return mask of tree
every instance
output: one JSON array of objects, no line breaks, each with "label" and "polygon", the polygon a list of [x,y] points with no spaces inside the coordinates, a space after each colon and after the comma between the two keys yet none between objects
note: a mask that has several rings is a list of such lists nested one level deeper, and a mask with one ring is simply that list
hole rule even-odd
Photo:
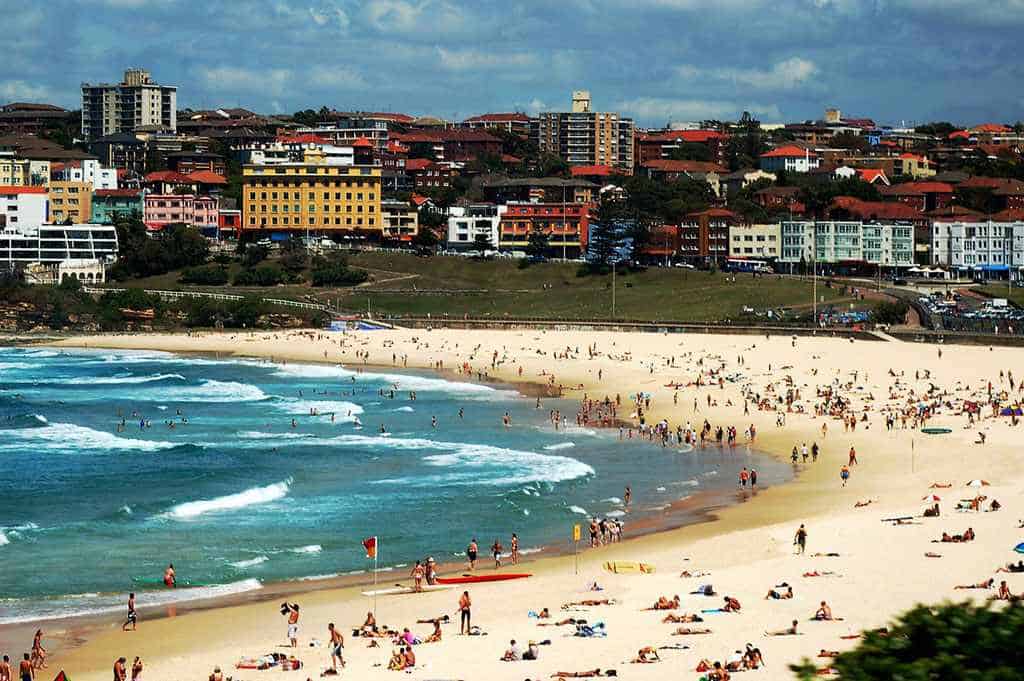
[{"label": "tree", "polygon": [[367,271],[354,269],[348,267],[347,260],[340,254],[332,254],[329,258],[319,257],[314,260],[311,275],[313,286],[352,286],[363,282],[368,279]]},{"label": "tree", "polygon": [[428,142],[415,142],[410,145],[409,158],[420,158],[432,160],[436,160],[436,152],[433,144]]},{"label": "tree", "polygon": [[934,122],[921,125],[915,127],[915,132],[922,134],[935,136],[943,138],[947,138],[951,133],[960,129],[949,122],[942,121],[940,122]]},{"label": "tree", "polygon": [[[839,655],[829,665],[837,670],[843,681],[987,680],[1018,681],[1024,679],[1024,655],[1018,642],[1024,633],[1024,606],[1013,601],[1007,608],[993,609],[990,603],[980,606],[969,603],[934,606],[919,606],[901,616],[885,635],[873,632],[867,632],[857,648]],[[801,681],[810,681],[817,678],[814,663],[806,661],[790,667]]]},{"label": "tree", "polygon": [[308,254],[305,246],[300,239],[294,238],[290,238],[282,244],[279,262],[284,269],[291,274],[295,275],[305,269],[308,263]]},{"label": "tree", "polygon": [[550,239],[548,232],[535,223],[528,236],[528,242],[526,248],[526,252],[529,257],[538,259],[544,257],[548,250]]},{"label": "tree", "polygon": [[672,160],[685,160],[709,162],[714,160],[708,145],[700,143],[684,142],[670,152],[669,157]]},{"label": "tree", "polygon": [[481,255],[486,251],[493,250],[493,246],[490,235],[484,232],[477,232],[474,237],[473,245],[474,249],[480,251]]},{"label": "tree", "polygon": [[245,267],[252,268],[267,258],[269,254],[269,250],[266,246],[259,244],[248,244],[245,248],[242,261]]},{"label": "tree", "polygon": [[837,148],[847,149],[862,152],[869,148],[870,144],[864,136],[858,135],[848,132],[844,132],[834,136],[830,142],[830,146]]}]

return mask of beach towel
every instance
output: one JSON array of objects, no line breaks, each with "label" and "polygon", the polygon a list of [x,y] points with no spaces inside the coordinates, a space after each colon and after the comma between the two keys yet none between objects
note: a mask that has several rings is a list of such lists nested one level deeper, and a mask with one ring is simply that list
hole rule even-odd
[{"label": "beach towel", "polygon": [[617,574],[653,574],[656,570],[655,566],[647,563],[632,561],[609,561],[604,563],[604,570]]},{"label": "beach towel", "polygon": [[600,637],[607,637],[604,622],[598,622],[592,625],[583,624],[577,625],[574,636],[591,638]]}]

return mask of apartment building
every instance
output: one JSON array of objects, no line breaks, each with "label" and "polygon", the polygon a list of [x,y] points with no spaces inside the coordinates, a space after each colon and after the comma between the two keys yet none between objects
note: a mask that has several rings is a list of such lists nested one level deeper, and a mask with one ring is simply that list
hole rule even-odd
[{"label": "apartment building", "polygon": [[266,166],[254,165],[243,166],[242,208],[244,230],[294,231],[299,230],[323,233],[382,232],[381,203],[381,168],[346,166],[302,162]]},{"label": "apartment building", "polygon": [[66,261],[97,260],[109,264],[116,260],[118,249],[117,233],[115,226],[87,224],[67,226],[36,224],[32,225],[0,227],[0,264],[11,268],[14,264],[43,263],[58,263]]},{"label": "apartment building", "polygon": [[777,222],[768,224],[729,224],[729,257],[735,259],[748,259],[773,261],[779,257],[781,244],[780,226]]},{"label": "apartment building", "polygon": [[454,206],[450,208],[447,233],[447,242],[449,247],[464,250],[473,248],[478,234],[486,236],[489,243],[496,249],[499,243],[499,226],[506,210],[506,206],[487,203],[464,206]]},{"label": "apartment building", "polygon": [[948,222],[936,220],[932,225],[931,252],[932,264],[958,270],[975,271],[1011,277],[1015,279],[1021,279],[1020,269],[1024,266],[1024,222],[1011,222],[979,221],[964,222],[952,221]]},{"label": "apartment building", "polygon": [[909,267],[914,265],[914,226],[910,224],[889,224],[846,221],[783,221],[780,226],[781,248],[780,262],[788,265],[791,272],[802,262],[808,264],[814,262],[831,266],[833,270],[856,271],[866,266],[897,267]]},{"label": "apartment building", "polygon": [[525,114],[518,112],[511,112],[507,113],[489,113],[471,117],[459,123],[459,127],[470,129],[499,129],[525,138],[529,136],[531,118]]},{"label": "apartment building", "polygon": [[51,174],[49,161],[23,158],[18,157],[14,151],[0,151],[0,186],[44,186],[48,184]]},{"label": "apartment building", "polygon": [[8,227],[37,226],[45,223],[47,219],[48,203],[48,195],[46,187],[6,186],[0,186],[0,227]]},{"label": "apartment building", "polygon": [[680,242],[679,255],[688,262],[714,263],[723,264],[729,254],[729,242],[730,226],[738,222],[738,216],[731,211],[720,208],[713,208],[688,214],[680,226]]},{"label": "apartment building", "polygon": [[586,91],[575,91],[573,95],[572,112],[544,112],[531,122],[531,137],[536,142],[541,153],[556,154],[571,165],[586,166],[609,166],[619,169],[625,174],[632,174],[634,165],[634,139],[635,133],[633,120],[614,112],[596,112],[591,110],[590,94]]},{"label": "apartment building", "polygon": [[116,169],[103,167],[97,159],[83,159],[79,160],[51,164],[51,179],[90,184],[93,191],[117,189],[118,185],[118,178]]},{"label": "apartment building", "polygon": [[412,240],[418,232],[418,212],[416,208],[406,201],[385,200],[381,202],[382,226],[382,236],[386,239],[407,242]]},{"label": "apartment building", "polygon": [[149,231],[159,231],[172,224],[182,224],[202,229],[218,229],[218,203],[216,198],[191,194],[172,194],[146,193],[143,198],[143,221]]},{"label": "apartment building", "polygon": [[527,247],[530,233],[536,229],[544,232],[548,237],[548,247],[551,252],[571,258],[580,257],[586,250],[591,219],[592,204],[552,203],[513,203],[505,205],[505,212],[499,224],[499,232],[498,247],[503,250],[523,250]]},{"label": "apartment building", "polygon": [[49,215],[48,222],[59,224],[82,224],[89,223],[91,219],[91,202],[93,187],[92,182],[51,180],[49,188]]},{"label": "apartment building", "polygon": [[92,209],[90,222],[98,224],[113,224],[119,219],[137,215],[142,216],[144,211],[144,202],[145,190],[137,189],[101,189],[93,192],[91,204]]},{"label": "apartment building", "polygon": [[177,124],[176,87],[160,85],[152,81],[149,72],[142,69],[127,69],[124,74],[124,80],[119,83],[82,84],[82,106],[81,131],[86,140],[94,140],[111,134],[134,131],[140,128],[147,127],[176,131]]}]

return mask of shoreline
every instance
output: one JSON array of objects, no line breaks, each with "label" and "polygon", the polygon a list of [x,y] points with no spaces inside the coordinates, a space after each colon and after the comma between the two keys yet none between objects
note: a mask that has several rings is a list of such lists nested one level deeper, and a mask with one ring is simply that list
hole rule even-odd
[{"label": "shoreline", "polygon": [[[656,642],[661,626],[638,609],[656,596],[690,591],[675,574],[679,569],[713,571],[715,584],[743,598],[745,617],[713,622],[723,630],[691,642],[692,651],[683,654],[687,668],[700,657],[719,659],[741,641],[760,641],[764,630],[778,627],[827,596],[847,619],[833,630],[815,627],[799,639],[773,639],[762,642],[773,666],[758,678],[791,678],[784,666],[823,649],[852,647],[828,632],[850,633],[885,624],[893,615],[915,604],[972,595],[951,590],[954,581],[978,580],[980,550],[995,566],[1022,510],[1011,505],[1024,489],[1016,433],[1007,420],[987,417],[968,430],[963,416],[945,412],[928,424],[952,427],[950,435],[931,437],[910,429],[886,430],[874,405],[887,399],[879,386],[858,394],[872,425],[847,434],[833,418],[794,413],[783,428],[774,427],[775,411],[753,410],[748,418],[726,404],[690,411],[689,400],[712,395],[717,403],[737,396],[740,384],[681,389],[681,406],[675,407],[663,384],[692,378],[695,358],[746,356],[744,372],[760,391],[765,381],[804,388],[814,401],[813,386],[859,370],[862,383],[893,384],[886,370],[928,368],[936,382],[962,397],[1000,369],[1017,365],[1024,354],[1013,348],[946,347],[944,359],[915,344],[897,342],[857,343],[825,338],[786,338],[526,331],[488,332],[401,330],[324,336],[317,331],[204,334],[195,336],[110,336],[70,339],[53,345],[187,352],[198,348],[242,357],[287,356],[289,362],[318,362],[329,351],[331,361],[354,367],[353,351],[369,352],[372,364],[388,369],[394,342],[410,352],[408,369],[430,369],[440,357],[448,368],[467,360],[476,367],[493,351],[503,356],[490,378],[515,385],[517,364],[529,378],[554,367],[565,384],[584,388],[566,391],[565,398],[645,391],[653,393],[649,422],[665,417],[674,425],[690,418],[721,424],[757,424],[757,450],[783,462],[794,443],[820,441],[824,444],[820,463],[799,465],[794,480],[757,492],[757,503],[737,503],[711,511],[705,521],[581,552],[576,576],[572,556],[539,556],[530,563],[534,578],[500,586],[474,585],[474,599],[483,603],[479,619],[495,636],[475,642],[446,638],[443,657],[430,659],[426,678],[457,677],[466,664],[479,664],[479,675],[500,681],[524,678],[523,667],[494,662],[508,634],[525,639],[531,631],[499,604],[515,603],[518,609],[551,605],[580,592],[580,585],[595,578],[627,607],[593,612],[618,633],[599,649],[561,637],[545,655],[544,671],[579,668],[585,655],[590,666],[616,667],[640,646]],[[86,681],[106,678],[114,651],[144,655],[157,678],[179,678],[182,661],[194,676],[280,641],[279,618],[262,603],[245,603],[144,623],[145,637],[98,629],[57,661]],[[1007,509],[1001,513],[927,520],[897,529],[877,521],[898,515],[918,515],[931,482],[956,484],[942,496],[947,503],[970,493],[960,485],[976,476],[994,481],[986,493],[997,496]],[[311,591],[302,606],[318,635],[325,621],[356,622],[365,603],[350,589]],[[431,612],[450,610],[451,592],[382,599],[388,623],[408,623]],[[979,529],[979,541],[971,546],[943,546],[939,563],[921,556],[939,528],[960,531],[967,521]],[[809,523],[814,551],[841,550],[841,558],[794,557],[790,542],[797,523]],[[642,560],[658,565],[658,574],[638,578],[602,572],[603,560]],[[361,678],[391,678],[370,663],[381,654],[365,649],[358,640],[348,653]],[[864,457],[849,488],[838,486],[838,469],[852,443]],[[798,597],[790,602],[760,601],[764,589],[782,578],[796,584]],[[801,581],[799,570],[842,569],[835,579]],[[662,679],[659,667],[628,667],[631,678]],[[597,359],[579,357],[579,347],[592,340],[602,353]],[[990,433],[982,449],[971,443],[978,429]],[[322,651],[299,651],[304,660],[323,662]],[[689,356],[684,367],[665,363],[666,356]],[[554,357],[571,344],[578,348],[566,361]],[[1011,575],[1011,589],[1021,591],[1024,581]],[[905,378],[906,383],[927,388],[927,381]],[[818,431],[823,422],[831,427],[826,439]],[[853,505],[865,498],[873,502],[865,509]],[[282,339],[293,339],[282,353]]]},{"label": "shoreline", "polygon": [[[150,622],[188,614],[242,605],[267,603],[282,597],[340,591],[350,597],[361,597],[360,590],[375,585],[385,587],[395,581],[408,585],[410,577],[403,572],[407,564],[378,568],[377,573],[385,578],[374,583],[371,569],[327,575],[301,576],[264,582],[258,588],[230,594],[157,605],[139,605],[140,618]],[[729,500],[738,494],[724,483],[720,488],[701,490],[672,501],[659,512],[648,511],[628,524],[628,532],[615,545],[628,543],[693,526],[717,521],[717,512],[736,504],[747,503],[759,494],[774,487],[791,483],[797,476],[780,483],[762,486],[748,495],[745,489],[740,499]],[[119,625],[123,619],[119,607],[109,612],[84,613],[67,617],[45,617],[0,623],[0,649],[11,648],[12,642],[41,627],[74,632],[74,641],[50,646],[50,653],[66,652],[87,643],[89,635],[103,629]],[[517,401],[536,397],[574,401],[572,397],[558,395],[549,385],[538,381],[489,378],[478,380],[452,370],[419,366],[411,367],[364,363],[346,366],[354,371],[403,373],[413,371],[450,381],[487,385],[499,390],[515,391]],[[530,566],[548,559],[563,559],[575,555],[569,540],[559,543],[549,543],[530,548],[517,565]],[[51,340],[25,345],[54,348],[69,347],[95,351],[119,349],[115,347],[69,345],[66,338],[59,346]],[[438,563],[438,575],[444,576],[466,571],[464,562],[445,561]],[[176,356],[224,359],[224,353],[196,350],[170,352]],[[744,450],[747,455],[766,457],[782,462],[782,457],[751,447],[751,442],[735,445],[735,450]],[[710,445],[702,450],[692,444],[689,452],[679,452],[677,446],[668,448],[678,455],[697,454],[710,455],[719,453],[720,447]],[[264,360],[269,364],[288,364],[280,359],[259,355],[230,353],[231,358],[243,360]],[[610,437],[620,425],[630,427],[627,421],[621,420],[611,425],[589,424],[585,426],[605,433]],[[627,446],[658,447],[657,442],[638,438]],[[320,360],[305,360],[293,363],[334,366],[339,363]],[[593,550],[583,539],[578,550],[581,555]],[[496,572],[496,568],[478,566],[475,574]],[[508,571],[511,565],[507,556],[501,571]],[[580,516],[581,529],[585,533],[586,517]],[[100,592],[105,596],[122,592]],[[67,595],[46,596],[58,599]]]}]

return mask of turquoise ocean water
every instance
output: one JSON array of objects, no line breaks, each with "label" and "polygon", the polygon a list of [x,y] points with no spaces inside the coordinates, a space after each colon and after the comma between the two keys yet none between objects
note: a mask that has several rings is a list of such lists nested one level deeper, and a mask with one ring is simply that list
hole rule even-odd
[{"label": "turquoise ocean water", "polygon": [[[746,450],[694,452],[618,440],[617,434],[572,426],[556,433],[548,421],[549,409],[561,409],[573,422],[576,406],[565,400],[544,400],[542,408],[508,389],[446,380],[432,374],[378,370],[361,373],[338,366],[269,363],[140,352],[0,348],[0,623],[122,610],[126,592],[136,590],[142,606],[257,590],[267,583],[358,573],[370,569],[360,542],[369,535],[379,535],[381,568],[404,572],[409,563],[430,554],[442,562],[454,560],[475,535],[483,553],[496,536],[506,545],[516,531],[527,554],[544,545],[565,545],[572,524],[592,515],[624,519],[621,501],[624,484],[632,484],[635,506],[626,520],[662,514],[667,505],[698,492],[729,489],[740,466],[757,466],[763,483],[774,484],[790,477],[789,468]],[[167,563],[174,562],[180,579],[200,586],[171,592],[155,584]],[[511,413],[512,428],[501,425],[504,412]]]}]

